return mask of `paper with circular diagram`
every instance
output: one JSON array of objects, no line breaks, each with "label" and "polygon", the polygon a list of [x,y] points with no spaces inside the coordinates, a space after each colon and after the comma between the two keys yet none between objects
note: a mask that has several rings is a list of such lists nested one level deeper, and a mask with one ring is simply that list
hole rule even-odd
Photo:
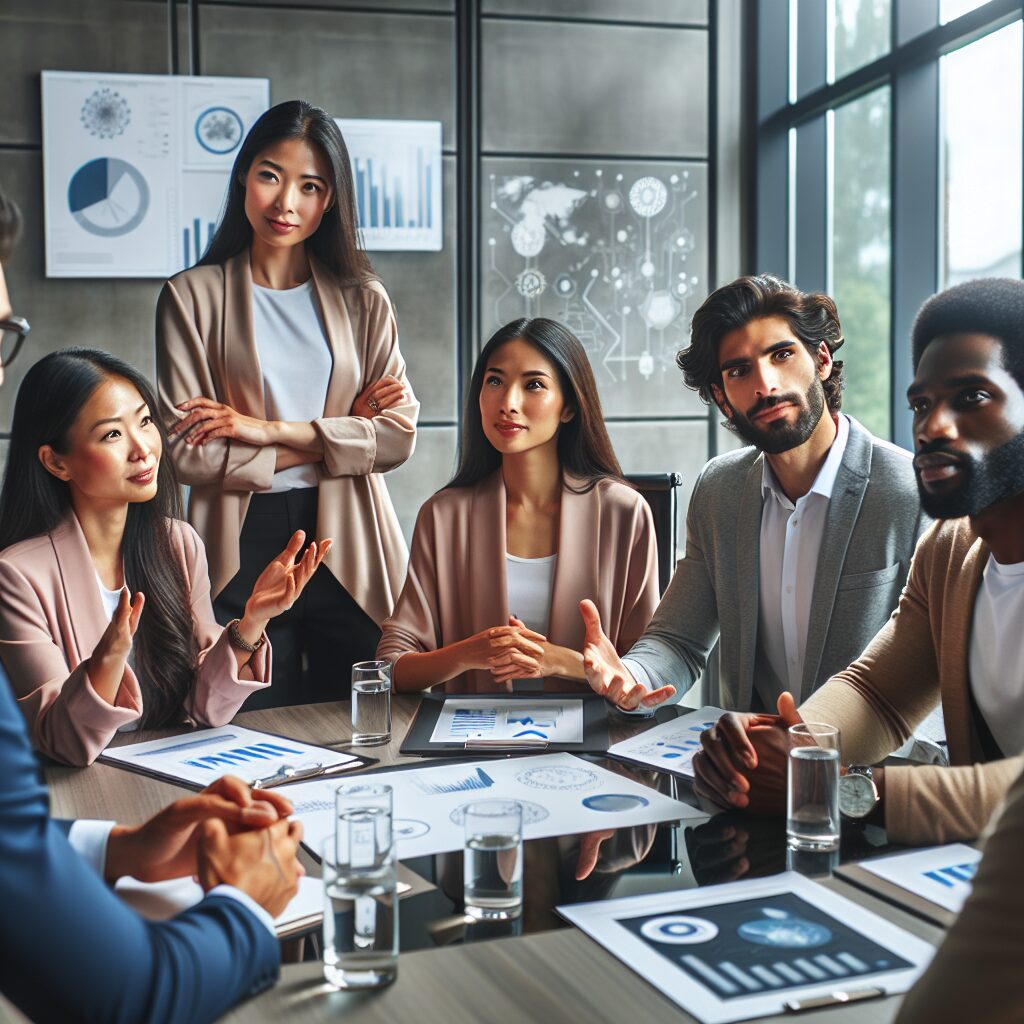
[{"label": "paper with circular diagram", "polygon": [[708,706],[656,726],[638,735],[609,747],[608,752],[610,757],[647,766],[693,779],[692,758],[700,748],[700,734],[726,712],[719,708]]},{"label": "paper with circular diagram", "polygon": [[232,165],[247,131],[269,104],[269,79],[111,74],[44,71],[42,77],[44,194],[46,233],[46,271],[48,277],[118,278],[166,278],[198,261],[206,247],[221,213]]},{"label": "paper with circular diagram", "polygon": [[[510,759],[434,765],[379,772],[360,777],[393,786],[397,857],[404,859],[463,848],[463,809],[467,803],[486,798],[514,799],[524,804],[523,838],[532,839],[691,818],[706,818],[704,812],[615,773],[565,752]],[[305,829],[303,843],[314,850],[334,832],[334,797],[339,781],[318,781],[289,785],[285,791]]]},{"label": "paper with circular diagram", "polygon": [[798,874],[786,873],[765,879],[756,879],[705,888],[560,907],[557,911],[688,1012],[707,1024],[720,1024],[783,1013],[789,1003],[823,996],[842,1003],[841,993],[854,995],[876,989],[890,994],[908,990],[935,952],[927,943],[834,892]]}]

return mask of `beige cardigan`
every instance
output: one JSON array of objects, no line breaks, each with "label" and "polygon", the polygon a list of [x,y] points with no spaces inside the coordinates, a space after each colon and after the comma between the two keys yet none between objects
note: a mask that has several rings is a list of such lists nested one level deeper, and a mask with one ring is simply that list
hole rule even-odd
[{"label": "beige cardigan", "polygon": [[[390,613],[403,580],[407,550],[382,474],[402,464],[413,452],[419,405],[407,382],[393,310],[383,287],[376,281],[362,288],[339,286],[323,266],[311,259],[314,285],[334,361],[323,416],[313,422],[324,443],[318,498],[318,535],[335,540],[325,562],[348,592],[377,624]],[[203,394],[250,416],[265,418],[263,379],[253,335],[251,270],[248,249],[221,265],[194,267],[166,282],[157,306],[157,362],[161,413],[167,425],[184,416],[175,406]],[[277,459],[274,447],[220,439],[190,449],[180,440],[170,450],[182,481],[190,486],[189,520],[204,540],[210,555],[213,593],[217,595],[239,570],[239,536],[252,493],[270,489]],[[365,387],[389,373],[405,383],[409,400],[370,419],[349,415],[354,400]]]},{"label": "beige cardigan", "polygon": [[[0,655],[36,747],[49,756],[72,765],[89,765],[103,750],[120,727],[138,721],[142,712],[142,696],[136,674],[127,666],[113,706],[94,691],[85,665],[108,624],[91,555],[77,518],[71,512],[52,532],[22,541],[0,552]],[[268,643],[240,670],[224,629],[214,620],[205,551],[194,529],[176,520],[171,525],[172,546],[183,563],[199,651],[199,667],[183,712],[204,725],[218,726],[229,722],[248,695],[270,684],[271,661]]]},{"label": "beige cardigan", "polygon": [[[890,767],[885,770],[885,823],[891,840],[911,844],[942,843],[977,837],[1024,766],[1021,756],[985,763],[972,718],[968,665],[974,603],[990,551],[964,519],[935,523],[918,543],[907,583],[896,611],[855,663],[831,679],[799,709],[805,719],[832,723],[841,729],[842,758],[845,763],[876,763],[900,746],[941,699],[951,766]],[[1006,642],[1019,643],[1019,637],[1008,637]]]},{"label": "beige cardigan", "polygon": [[[392,617],[385,622],[377,656],[395,661],[406,653],[432,651],[509,620],[505,562],[506,546],[506,492],[500,470],[473,487],[442,489],[422,506],[415,527],[407,579]],[[584,482],[569,478],[563,487],[558,540],[558,558],[553,582],[548,637],[551,643],[581,651],[585,634],[578,606],[583,597],[594,600],[601,614],[603,627],[621,653],[638,640],[658,605],[658,587],[656,542],[651,512],[639,493],[619,481],[603,480],[585,494],[575,491]],[[446,692],[506,692],[486,671],[476,670],[443,685]],[[547,690],[562,691],[578,688],[570,681],[552,679],[544,683]]]}]

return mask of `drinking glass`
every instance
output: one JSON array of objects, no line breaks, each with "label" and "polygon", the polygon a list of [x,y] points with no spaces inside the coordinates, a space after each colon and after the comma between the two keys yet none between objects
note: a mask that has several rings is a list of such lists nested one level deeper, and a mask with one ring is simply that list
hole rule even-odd
[{"label": "drinking glass", "polygon": [[352,668],[351,698],[352,728],[352,745],[377,745],[389,742],[391,737],[391,662],[375,660],[355,663]]},{"label": "drinking glass", "polygon": [[394,862],[393,823],[393,793],[391,785],[369,782],[344,783],[335,789],[336,820],[335,825],[335,846],[336,862],[340,868],[363,872],[382,870]]},{"label": "drinking glass", "polygon": [[789,728],[790,742],[787,795],[787,841],[790,848],[803,851],[830,851],[838,848],[840,835],[838,796],[840,734],[838,728],[820,723],[799,723]]},{"label": "drinking glass", "polygon": [[471,803],[465,807],[464,882],[465,911],[468,916],[482,920],[507,920],[519,916],[522,908],[522,805],[515,801],[492,799]]}]

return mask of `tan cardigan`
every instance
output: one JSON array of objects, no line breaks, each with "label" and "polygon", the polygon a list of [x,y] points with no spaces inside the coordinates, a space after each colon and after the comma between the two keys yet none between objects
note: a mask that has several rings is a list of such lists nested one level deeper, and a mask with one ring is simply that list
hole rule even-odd
[{"label": "tan cardigan", "polygon": [[[395,661],[405,653],[436,650],[508,620],[506,565],[506,492],[500,470],[471,488],[447,488],[430,498],[420,509],[413,538],[408,575],[393,616],[385,622],[377,656]],[[563,488],[558,539],[558,558],[553,582],[548,637],[551,643],[581,651],[585,635],[578,605],[584,597],[596,602],[606,632],[622,653],[640,637],[658,604],[657,543],[650,510],[638,492],[617,481],[603,480],[587,493],[574,492],[583,482],[569,478]],[[496,684],[488,672],[476,670],[443,685],[446,692],[505,692],[504,684]],[[568,680],[547,680],[544,688],[560,692],[577,688]]]},{"label": "tan cardigan", "polygon": [[[0,655],[36,748],[49,756],[72,765],[88,765],[100,754],[120,727],[139,721],[143,708],[138,678],[127,666],[113,706],[97,694],[90,682],[85,664],[108,625],[91,555],[77,518],[71,512],[54,531],[15,544],[0,552]],[[270,683],[272,665],[268,643],[240,670],[224,629],[214,620],[205,552],[201,540],[188,524],[176,521],[171,526],[172,546],[180,557],[191,597],[191,607],[199,651],[199,667],[183,712],[204,725],[219,726],[228,723],[247,697]]]},{"label": "tan cardigan", "polygon": [[[855,663],[832,678],[800,708],[803,718],[833,724],[841,729],[842,757],[845,763],[876,763],[900,746],[941,699],[951,766],[892,767],[885,770],[885,823],[891,840],[916,845],[977,838],[1024,765],[1022,756],[986,763],[972,719],[968,664],[974,603],[990,551],[964,519],[934,523],[917,545],[908,580],[897,609]],[[1007,642],[1020,643],[1019,637],[1007,637]]]},{"label": "tan cardigan", "polygon": [[[364,287],[340,287],[323,266],[311,259],[314,285],[334,361],[323,416],[312,423],[324,441],[324,459],[319,463],[318,534],[335,540],[325,562],[349,593],[378,624],[390,613],[404,577],[407,550],[382,474],[402,464],[413,452],[419,405],[407,382],[393,310],[383,287],[376,281]],[[166,282],[157,306],[157,361],[161,414],[168,425],[184,416],[175,406],[202,394],[253,417],[266,418],[263,383],[253,332],[251,274],[248,249],[221,265],[195,267]],[[274,447],[220,439],[190,449],[180,440],[170,450],[182,481],[190,486],[189,519],[203,539],[210,554],[213,594],[218,594],[239,569],[239,536],[252,492],[270,490],[277,456]],[[405,383],[409,402],[385,411],[371,420],[349,414],[354,400],[365,387],[389,373]]]}]

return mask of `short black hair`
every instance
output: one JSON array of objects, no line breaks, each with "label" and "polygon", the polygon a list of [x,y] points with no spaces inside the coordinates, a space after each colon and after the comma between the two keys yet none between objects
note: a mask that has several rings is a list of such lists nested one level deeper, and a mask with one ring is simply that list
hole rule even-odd
[{"label": "short black hair", "polygon": [[[691,325],[691,345],[677,354],[676,363],[683,372],[685,385],[696,391],[703,402],[710,405],[714,400],[712,386],[722,387],[722,376],[719,368],[718,349],[723,337],[757,319],[779,317],[784,318],[795,335],[813,354],[823,340],[833,356],[845,341],[834,300],[821,293],[805,293],[769,273],[741,277],[713,292],[695,313]],[[844,385],[843,361],[834,359],[831,374],[823,383],[828,409],[833,415],[840,410]]]},{"label": "short black hair", "polygon": [[935,295],[924,303],[914,322],[911,334],[912,358],[915,372],[927,345],[939,336],[960,333],[977,333],[996,337],[1002,344],[1004,366],[1024,389],[1024,280],[1009,278],[982,278],[961,283]]}]

